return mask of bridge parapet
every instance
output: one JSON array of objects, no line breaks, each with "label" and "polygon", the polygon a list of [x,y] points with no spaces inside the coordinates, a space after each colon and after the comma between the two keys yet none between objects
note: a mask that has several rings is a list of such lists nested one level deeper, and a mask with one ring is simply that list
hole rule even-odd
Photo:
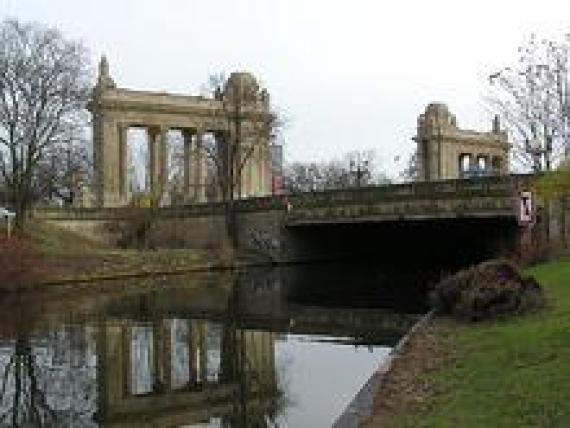
[{"label": "bridge parapet", "polygon": [[[319,212],[329,212],[340,207],[350,205],[359,213],[366,207],[376,206],[372,212],[393,214],[446,212],[451,209],[461,212],[474,208],[506,210],[505,198],[512,198],[518,189],[530,186],[533,177],[528,175],[513,175],[509,176],[483,177],[466,180],[462,179],[433,182],[418,182],[368,187],[311,192],[279,196],[258,197],[233,201],[233,208],[240,213],[276,210],[283,211],[289,209],[287,217],[290,221],[300,214],[302,209],[312,209],[313,215],[319,216]],[[36,209],[34,213],[37,217],[52,220],[64,219],[85,220],[126,220],[151,215],[162,218],[180,218],[196,216],[223,215],[226,208],[223,202],[208,203],[152,208],[125,207],[103,208],[76,208],[70,209],[54,208]],[[453,208],[441,201],[454,200]]]},{"label": "bridge parapet", "polygon": [[326,206],[342,204],[350,204],[382,201],[383,202],[408,199],[414,200],[423,199],[435,199],[454,198],[466,196],[513,196],[517,189],[530,185],[533,176],[525,175],[504,176],[480,177],[467,180],[461,179],[432,182],[415,182],[409,183],[326,191],[320,192],[310,192],[288,196],[289,202],[296,207],[305,207]]},{"label": "bridge parapet", "polygon": [[285,219],[287,226],[296,225],[322,223],[411,220],[464,217],[502,217],[515,215],[513,203],[517,190],[530,185],[531,177],[524,175],[488,177],[466,180],[448,180],[437,182],[421,182],[354,189],[292,195],[288,198],[291,208]]}]

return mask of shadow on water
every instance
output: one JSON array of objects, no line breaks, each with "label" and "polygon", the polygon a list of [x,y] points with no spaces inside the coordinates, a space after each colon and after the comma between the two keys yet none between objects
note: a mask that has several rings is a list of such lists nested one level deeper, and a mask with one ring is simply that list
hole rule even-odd
[{"label": "shadow on water", "polygon": [[[423,294],[418,287],[424,279],[384,273],[356,266],[320,265],[227,273],[145,279],[127,282],[98,293],[73,293],[52,297],[21,296],[1,303],[0,350],[0,426],[76,426],[80,427],[175,426],[204,423],[222,427],[327,426],[337,416],[387,352],[424,310]],[[306,386],[306,370],[317,376]]]}]

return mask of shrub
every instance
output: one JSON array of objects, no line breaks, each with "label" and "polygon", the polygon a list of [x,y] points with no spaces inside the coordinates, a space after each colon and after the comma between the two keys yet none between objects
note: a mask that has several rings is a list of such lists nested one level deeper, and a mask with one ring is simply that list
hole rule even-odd
[{"label": "shrub", "polygon": [[430,294],[431,306],[440,314],[450,314],[460,319],[475,321],[495,318],[503,315],[520,313],[543,306],[545,301],[542,288],[534,278],[523,276],[515,265],[508,261],[502,260],[491,260],[461,271],[441,281]]}]

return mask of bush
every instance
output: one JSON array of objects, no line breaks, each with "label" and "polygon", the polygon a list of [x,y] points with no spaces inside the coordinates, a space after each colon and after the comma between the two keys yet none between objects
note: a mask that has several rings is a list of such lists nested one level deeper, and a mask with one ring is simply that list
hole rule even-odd
[{"label": "bush", "polygon": [[504,315],[521,313],[531,309],[542,307],[545,301],[542,288],[534,278],[523,276],[515,265],[508,261],[502,260],[492,260],[461,271],[441,281],[430,294],[431,305],[440,314],[450,314],[460,319],[475,321],[495,318]]}]

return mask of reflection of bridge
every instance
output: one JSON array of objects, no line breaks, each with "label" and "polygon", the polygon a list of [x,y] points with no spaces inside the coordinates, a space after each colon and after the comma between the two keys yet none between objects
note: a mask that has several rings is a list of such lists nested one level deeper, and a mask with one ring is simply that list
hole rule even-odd
[{"label": "reflection of bridge", "polygon": [[[80,391],[87,410],[67,409],[70,418],[79,416],[90,421],[93,414],[102,426],[120,427],[137,426],[174,426],[206,422],[212,418],[236,422],[235,426],[263,426],[265,418],[275,416],[281,402],[275,363],[275,342],[281,333],[317,334],[347,338],[351,344],[379,344],[388,346],[408,328],[416,316],[398,315],[382,309],[357,309],[305,306],[287,300],[288,281],[295,278],[275,269],[232,277],[225,274],[189,277],[173,276],[166,281],[156,280],[153,286],[141,280],[140,288],[127,286],[128,293],[88,296],[83,292],[67,297],[63,306],[50,302],[36,306],[21,301],[20,306],[34,313],[30,327],[36,332],[27,339],[31,346],[27,350],[35,355],[38,337],[49,348],[56,348],[59,360],[66,361],[65,353],[84,356],[76,359],[79,370],[61,364],[57,368],[46,359],[46,370],[36,370],[36,374],[59,372],[62,381],[52,384],[39,379],[50,404],[50,397],[57,395],[64,407],[73,391]],[[73,334],[82,340],[63,341],[59,330],[73,320]],[[94,373],[91,377],[79,376],[87,362]],[[15,333],[6,327],[1,333],[11,338]],[[82,323],[89,319],[88,328]]]}]

